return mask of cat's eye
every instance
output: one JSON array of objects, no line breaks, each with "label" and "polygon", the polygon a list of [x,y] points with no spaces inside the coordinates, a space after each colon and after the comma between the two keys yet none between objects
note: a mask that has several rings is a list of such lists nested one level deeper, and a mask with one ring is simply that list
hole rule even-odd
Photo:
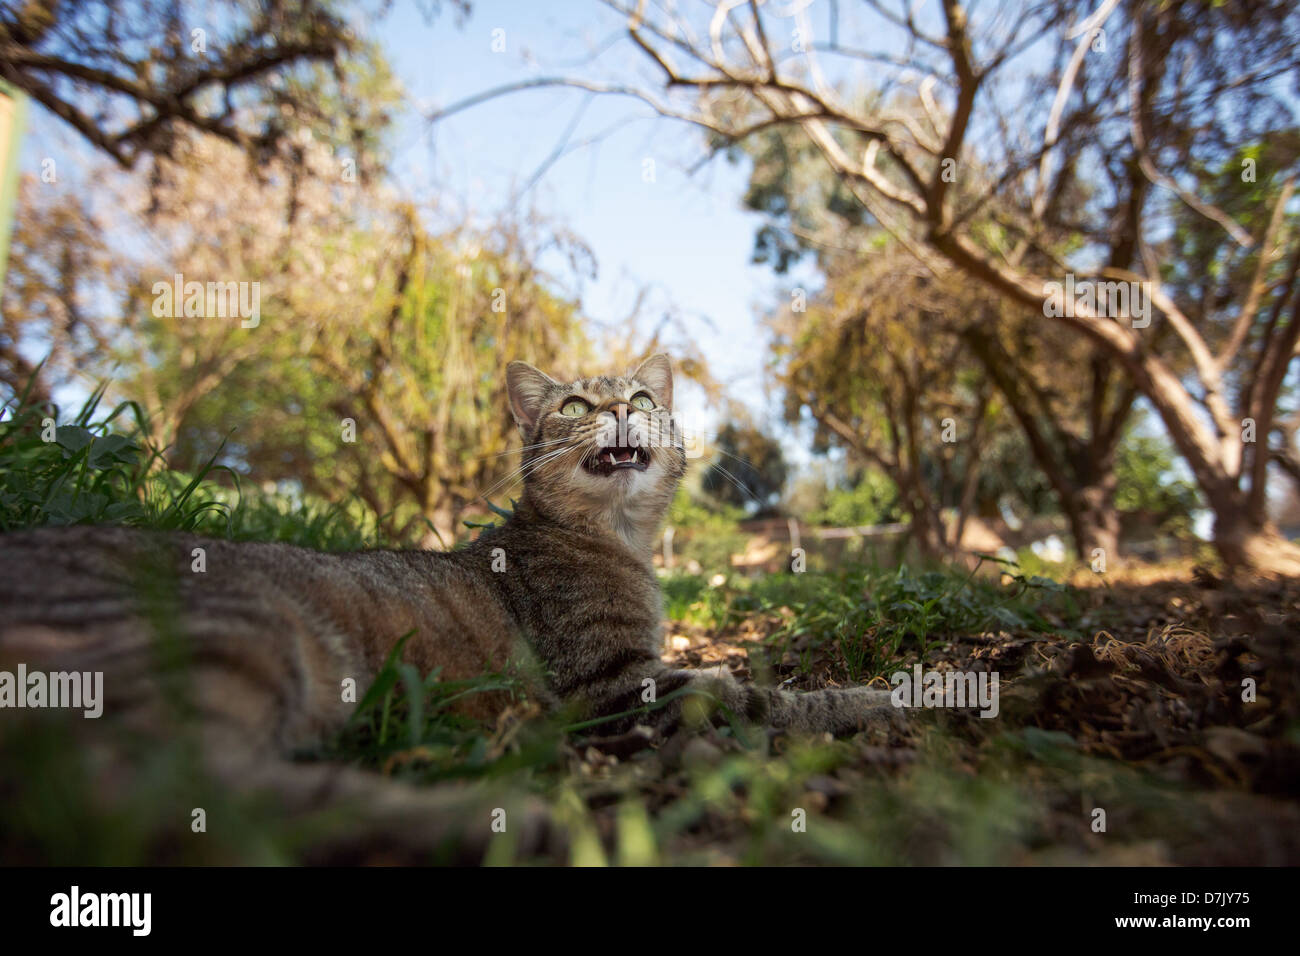
[{"label": "cat's eye", "polygon": [[561,406],[560,413],[567,417],[580,417],[586,414],[590,411],[590,407],[587,402],[578,398],[570,398]]},{"label": "cat's eye", "polygon": [[645,411],[650,411],[654,409],[655,403],[653,399],[646,393],[642,392],[633,396],[630,403],[636,408]]}]

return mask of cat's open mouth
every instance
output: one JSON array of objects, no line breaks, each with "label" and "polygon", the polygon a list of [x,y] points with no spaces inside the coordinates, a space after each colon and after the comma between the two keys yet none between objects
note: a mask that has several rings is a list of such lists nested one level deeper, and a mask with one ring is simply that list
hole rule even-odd
[{"label": "cat's open mouth", "polygon": [[584,461],[584,467],[588,472],[598,475],[610,475],[619,470],[625,469],[646,470],[650,461],[647,450],[639,447],[617,446],[603,446],[595,454]]}]

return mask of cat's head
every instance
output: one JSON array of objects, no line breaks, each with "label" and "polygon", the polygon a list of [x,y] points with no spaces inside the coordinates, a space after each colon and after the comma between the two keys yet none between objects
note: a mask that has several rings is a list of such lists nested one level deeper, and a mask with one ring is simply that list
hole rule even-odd
[{"label": "cat's head", "polygon": [[673,380],[671,365],[666,355],[656,354],[625,376],[601,376],[560,383],[525,362],[511,362],[506,371],[511,410],[524,440],[523,467],[526,499],[537,509],[560,523],[607,528],[634,545],[648,546],[664,516],[687,465],[682,436],[672,416]]}]

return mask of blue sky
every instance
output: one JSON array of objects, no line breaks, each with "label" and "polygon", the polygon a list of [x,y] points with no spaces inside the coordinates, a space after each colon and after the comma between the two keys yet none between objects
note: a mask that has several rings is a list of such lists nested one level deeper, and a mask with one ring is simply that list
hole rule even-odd
[{"label": "blue sky", "polygon": [[[756,314],[786,296],[791,285],[811,278],[775,277],[770,268],[749,262],[760,217],[741,208],[748,169],[719,157],[693,173],[687,170],[704,156],[703,140],[693,127],[656,116],[649,107],[632,100],[563,89],[524,91],[480,104],[429,127],[419,112],[449,105],[502,84],[544,74],[576,72],[600,41],[619,29],[619,20],[593,2],[534,3],[481,0],[463,26],[446,12],[430,23],[415,3],[400,4],[374,28],[413,106],[397,135],[396,178],[400,189],[436,199],[453,219],[465,215],[486,219],[507,211],[536,209],[556,225],[573,231],[592,248],[599,266],[598,278],[584,288],[583,310],[596,321],[613,322],[629,314],[638,288],[649,285],[655,292],[647,319],[656,319],[670,305],[680,314],[684,331],[697,343],[732,396],[762,414],[767,408],[762,372],[767,343]],[[571,130],[566,139],[573,148],[550,166],[518,202],[514,199]],[[654,182],[645,181],[646,162],[653,162]],[[494,37],[505,44],[503,53],[492,49]]]}]

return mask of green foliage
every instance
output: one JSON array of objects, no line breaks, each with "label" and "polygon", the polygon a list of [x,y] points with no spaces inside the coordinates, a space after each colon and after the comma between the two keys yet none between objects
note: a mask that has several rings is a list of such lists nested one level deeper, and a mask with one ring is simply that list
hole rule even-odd
[{"label": "green foliage", "polygon": [[736,579],[719,588],[708,585],[702,576],[678,575],[665,580],[666,607],[669,617],[723,629],[755,614],[780,620],[767,639],[777,657],[791,648],[832,654],[839,675],[854,682],[885,674],[905,659],[913,659],[952,635],[1002,631],[1017,633],[1063,633],[1060,626],[1051,622],[1078,612],[1074,592],[1052,580],[1023,572],[1019,567],[1000,562],[1005,567],[997,577],[945,568],[925,571],[857,566],[834,571],[776,574],[754,580]]},{"label": "green foliage", "polygon": [[[104,389],[100,387],[72,418],[60,424],[57,411],[24,403],[25,393],[5,406],[6,417],[0,423],[0,530],[93,523],[177,530],[240,540],[275,540],[328,550],[354,549],[377,543],[378,531],[358,506],[329,504],[299,495],[263,492],[241,486],[236,475],[207,461],[193,475],[164,468],[162,452],[150,444],[143,411],[133,403],[122,403],[106,414],[98,415]],[[219,475],[233,479],[234,488],[217,482]]]},{"label": "green foliage", "polygon": [[[356,491],[390,539],[419,541],[433,520],[440,539],[454,538],[465,510],[486,492],[502,498],[517,489],[510,476],[517,465],[507,453],[519,440],[509,415],[502,367],[518,355],[549,369],[580,361],[588,342],[574,302],[556,293],[513,235],[428,235],[418,231],[413,237],[390,237],[407,245],[402,269],[386,266],[377,290],[341,318],[337,303],[326,300],[295,311],[268,305],[262,325],[279,329],[194,404],[179,427],[174,460],[191,465],[228,437],[223,463],[275,481],[294,481],[321,498],[336,499]],[[185,365],[170,360],[150,373],[175,390],[190,377]],[[170,356],[178,346],[172,326],[159,326],[157,351]],[[339,238],[373,251],[374,241],[363,229]],[[341,440],[341,422],[354,422],[355,437]]]},{"label": "green foliage", "polygon": [[898,493],[896,485],[888,476],[879,470],[872,469],[863,471],[854,484],[847,486],[838,485],[827,489],[819,506],[807,513],[805,519],[810,523],[838,527],[854,527],[881,524],[896,520],[898,515]]},{"label": "green foliage", "polygon": [[691,491],[683,484],[678,489],[670,508],[667,521],[675,530],[673,545],[676,563],[682,566],[696,561],[703,572],[710,574],[730,570],[730,555],[743,551],[748,537],[741,531],[738,524],[744,517],[744,509]]},{"label": "green foliage", "polygon": [[728,153],[733,162],[745,157],[750,161],[750,178],[743,200],[746,207],[764,215],[766,221],[756,234],[752,256],[754,263],[769,263],[778,274],[784,274],[813,248],[807,237],[822,225],[821,209],[851,226],[861,226],[867,218],[865,209],[842,180],[825,174],[824,163],[817,149],[804,137],[791,135],[786,131],[774,129],[748,138]]},{"label": "green foliage", "polygon": [[1131,428],[1118,447],[1115,468],[1117,481],[1115,504],[1120,511],[1148,516],[1159,530],[1182,531],[1189,527],[1191,514],[1199,505],[1197,490],[1193,483],[1176,475],[1174,453],[1165,439],[1155,436],[1138,434]]},{"label": "green foliage", "polygon": [[713,627],[727,619],[731,593],[724,587],[713,586],[703,574],[690,574],[681,571],[663,576],[660,580],[664,598],[664,609],[668,619]]},{"label": "green foliage", "polygon": [[[503,706],[519,696],[522,688],[516,680],[502,675],[486,675],[459,681],[441,681],[438,669],[424,675],[399,659],[410,633],[396,643],[344,729],[327,746],[302,756],[314,759],[342,760],[424,783],[451,778],[475,777],[519,766],[518,757],[502,761],[502,751],[491,752],[490,728],[454,709],[456,704],[480,694],[497,694]],[[548,754],[546,747],[529,755],[540,761],[554,760],[554,738]]]},{"label": "green foliage", "polygon": [[699,496],[692,494],[686,485],[680,485],[669,510],[668,523],[677,528],[689,531],[703,531],[722,532],[734,530],[736,525],[744,516],[743,509],[734,505],[703,499]]},{"label": "green foliage", "polygon": [[140,418],[139,407],[121,404],[101,420],[93,421],[104,392],[102,388],[92,395],[72,420],[62,424],[41,408],[22,404],[22,397],[6,406],[7,417],[0,424],[0,531],[34,526],[109,523],[133,526],[194,529],[216,505],[193,496],[201,476],[183,484],[173,480],[162,482],[151,481],[148,474],[160,455],[155,451],[147,453],[137,441],[138,428],[124,434],[109,431],[111,424],[129,410]]}]

